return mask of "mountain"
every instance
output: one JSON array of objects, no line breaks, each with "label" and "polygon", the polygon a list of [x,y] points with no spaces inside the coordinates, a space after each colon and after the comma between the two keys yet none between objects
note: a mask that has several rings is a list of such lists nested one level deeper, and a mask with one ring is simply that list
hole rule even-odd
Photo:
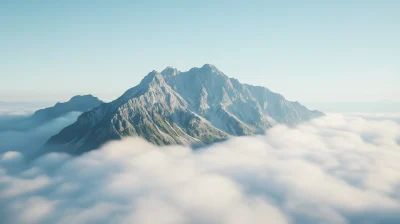
[{"label": "mountain", "polygon": [[75,111],[76,112],[85,112],[90,110],[98,106],[104,102],[93,96],[89,94],[90,95],[78,95],[73,97],[67,102],[61,103],[57,103],[52,107],[47,108],[36,111],[31,117],[31,118],[44,121],[53,119],[61,116],[67,113]]},{"label": "mountain", "polygon": [[21,117],[17,119],[10,120],[6,123],[2,123],[0,126],[0,131],[26,131],[37,127],[54,119],[62,116],[67,114],[71,112],[84,112],[89,111],[98,106],[104,102],[95,97],[91,95],[78,95],[71,98],[68,102],[60,103],[55,104],[53,107],[49,107],[44,109],[37,110],[35,113],[28,117]]},{"label": "mountain", "polygon": [[109,103],[102,104],[90,111],[83,113],[74,124],[65,128],[58,134],[49,139],[42,150],[49,151],[61,151],[73,154],[80,154],[95,149],[109,140],[118,139],[127,136],[140,136],[157,145],[182,144],[199,145],[208,144],[226,139],[230,136],[237,136],[257,134],[278,123],[282,123],[291,126],[324,114],[318,111],[311,111],[297,102],[289,102],[281,95],[270,91],[266,88],[244,84],[227,76],[213,65],[207,64],[200,68],[193,68],[186,72],[181,72],[174,68],[168,67],[161,72],[152,71],[136,86],[128,90],[117,99]]}]

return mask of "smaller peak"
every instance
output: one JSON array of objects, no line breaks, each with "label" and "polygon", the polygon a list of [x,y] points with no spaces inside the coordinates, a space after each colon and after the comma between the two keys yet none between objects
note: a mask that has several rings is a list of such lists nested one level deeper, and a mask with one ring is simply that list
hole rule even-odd
[{"label": "smaller peak", "polygon": [[181,72],[177,69],[173,67],[169,66],[167,66],[161,73],[162,75],[167,76],[173,76]]},{"label": "smaller peak", "polygon": [[92,96],[94,95],[88,94],[86,95],[76,95],[72,97],[69,101],[81,100],[82,98],[82,100],[85,99],[97,99],[97,97]]},{"label": "smaller peak", "polygon": [[[88,95],[77,95],[72,97],[69,101],[65,102],[66,103],[73,103],[71,104],[78,103],[87,103],[96,102],[103,103],[103,101],[96,97],[90,94],[86,94]],[[55,105],[60,104],[65,104],[63,103],[58,103]]]},{"label": "smaller peak", "polygon": [[88,95],[76,95],[70,98],[70,100],[63,102],[58,102],[54,105],[56,106],[72,104],[81,103],[90,103],[94,102],[103,103],[103,101],[96,97],[91,94],[86,94]]}]

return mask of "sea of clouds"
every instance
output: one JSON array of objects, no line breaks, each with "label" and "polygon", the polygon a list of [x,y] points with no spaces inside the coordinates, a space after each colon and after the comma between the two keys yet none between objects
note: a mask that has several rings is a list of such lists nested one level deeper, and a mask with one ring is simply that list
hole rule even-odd
[{"label": "sea of clouds", "polygon": [[[110,142],[99,149],[77,157],[55,153],[47,154],[33,161],[25,161],[24,150],[5,150],[0,156],[0,211],[1,223],[143,223],[147,224],[158,223],[225,223],[229,224],[270,223],[394,223],[400,223],[400,125],[390,120],[367,120],[354,115],[330,114],[293,128],[280,125],[270,129],[263,136],[239,137],[195,151],[183,146],[156,147],[138,138],[128,138],[121,141]],[[7,141],[8,137],[0,140]]]},{"label": "sea of clouds", "polygon": [[[25,152],[35,150],[39,148],[52,136],[56,134],[65,127],[75,122],[81,113],[82,112],[71,112],[45,123],[36,126],[36,122],[30,118],[30,113],[21,114],[17,114],[14,112],[2,114],[0,113],[0,153],[10,151]],[[12,111],[10,110],[6,112]]]}]

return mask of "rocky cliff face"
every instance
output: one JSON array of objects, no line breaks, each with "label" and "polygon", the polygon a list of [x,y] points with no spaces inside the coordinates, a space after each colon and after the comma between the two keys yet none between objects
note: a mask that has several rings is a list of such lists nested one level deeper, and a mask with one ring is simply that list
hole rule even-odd
[{"label": "rocky cliff face", "polygon": [[130,89],[115,101],[101,105],[93,110],[83,113],[76,122],[51,138],[45,146],[45,150],[56,151],[63,151],[73,154],[80,154],[96,148],[108,141],[114,139],[120,139],[126,136],[140,136],[157,145],[182,144],[196,145],[207,144],[226,139],[231,135],[237,136],[261,133],[266,129],[278,123],[282,123],[292,126],[300,122],[322,115],[319,111],[311,111],[297,102],[289,102],[282,96],[272,92],[265,88],[242,84],[235,79],[230,78],[213,66],[207,64],[200,68],[194,68],[186,72],[181,72],[176,69],[168,67],[160,73],[154,71],[150,73],[142,80],[140,84]]}]

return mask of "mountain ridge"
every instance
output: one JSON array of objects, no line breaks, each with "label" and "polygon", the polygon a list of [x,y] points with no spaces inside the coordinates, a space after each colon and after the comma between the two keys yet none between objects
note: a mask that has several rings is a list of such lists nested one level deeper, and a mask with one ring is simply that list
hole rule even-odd
[{"label": "mountain ridge", "polygon": [[144,77],[138,85],[129,89],[114,101],[102,105],[82,114],[74,124],[65,128],[58,134],[49,139],[45,146],[46,150],[67,152],[73,154],[80,154],[95,149],[109,140],[118,139],[128,136],[139,136],[156,145],[184,144],[195,145],[202,145],[224,140],[232,136],[259,134],[278,123],[282,123],[292,126],[300,122],[323,115],[320,111],[311,111],[297,102],[287,101],[282,95],[274,93],[263,87],[258,87],[240,83],[238,80],[229,77],[212,65],[206,64],[200,68],[193,68],[186,72],[181,72],[177,69],[169,66],[160,73],[154,70]]},{"label": "mountain ridge", "polygon": [[90,94],[86,94],[88,95],[76,95],[72,97],[69,101],[65,102],[58,102],[53,106],[42,109],[35,111],[32,117],[40,119],[53,119],[57,117],[59,117],[66,113],[74,111],[84,112],[92,109],[105,102],[100,100],[96,97]]}]

